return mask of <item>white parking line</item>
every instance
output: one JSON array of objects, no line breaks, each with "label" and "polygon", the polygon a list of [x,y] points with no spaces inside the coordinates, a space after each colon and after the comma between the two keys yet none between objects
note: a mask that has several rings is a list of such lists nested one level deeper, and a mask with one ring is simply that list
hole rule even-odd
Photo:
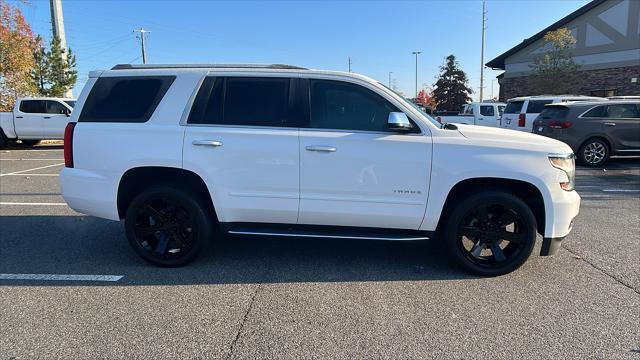
[{"label": "white parking line", "polygon": [[0,177],[5,176],[13,175],[17,174],[21,174],[27,172],[41,169],[53,167],[61,165],[64,165],[64,161],[63,163],[61,163],[50,165],[39,167],[31,169],[18,171],[10,173],[4,174],[0,174]]},{"label": "white parking line", "polygon": [[0,202],[0,205],[13,206],[65,206],[68,204],[64,203],[42,203],[22,202]]},{"label": "white parking line", "polygon": [[58,158],[45,158],[37,159],[39,158],[34,159],[28,158],[0,158],[0,161],[64,161],[64,159]]},{"label": "white parking line", "polygon": [[601,190],[604,192],[640,192],[640,189],[605,189]]},{"label": "white parking line", "polygon": [[0,273],[0,280],[21,280],[44,281],[89,281],[112,282],[116,282],[125,276],[119,275],[86,275],[64,274],[20,274]]},{"label": "white parking line", "polygon": [[5,176],[41,176],[47,176],[56,177],[60,175],[58,174],[34,174],[30,173],[28,174],[5,174]]}]

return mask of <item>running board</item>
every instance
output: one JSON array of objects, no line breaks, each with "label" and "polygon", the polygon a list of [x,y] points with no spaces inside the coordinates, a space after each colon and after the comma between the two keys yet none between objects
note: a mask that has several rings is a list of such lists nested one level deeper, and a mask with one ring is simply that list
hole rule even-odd
[{"label": "running board", "polygon": [[343,227],[330,226],[326,227],[318,226],[297,226],[293,227],[289,226],[280,226],[268,227],[264,226],[256,227],[252,226],[246,227],[227,226],[226,232],[233,235],[265,236],[282,237],[297,237],[316,238],[339,239],[368,240],[399,241],[420,241],[430,239],[428,232],[414,231],[406,231],[391,229],[374,229],[366,228],[362,229],[349,227]]}]

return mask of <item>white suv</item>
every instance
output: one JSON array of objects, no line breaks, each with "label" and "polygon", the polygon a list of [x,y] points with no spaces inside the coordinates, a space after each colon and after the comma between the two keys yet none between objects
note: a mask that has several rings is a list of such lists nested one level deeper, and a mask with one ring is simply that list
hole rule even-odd
[{"label": "white suv", "polygon": [[468,125],[442,125],[381,84],[358,74],[314,70],[282,65],[178,65],[142,66],[120,65],[108,71],[91,72],[65,134],[65,166],[60,177],[63,196],[70,207],[82,213],[125,222],[126,235],[133,249],[144,259],[160,266],[179,266],[191,261],[219,230],[238,235],[387,240],[423,240],[435,236],[445,242],[453,257],[466,271],[489,276],[507,273],[519,267],[532,252],[537,232],[543,235],[541,255],[551,255],[570,231],[581,201],[574,189],[574,157],[570,148],[561,142],[536,135]]},{"label": "white suv", "polygon": [[600,100],[605,101],[608,99],[597,97],[592,97],[580,95],[540,95],[538,96],[530,96],[513,98],[508,100],[501,121],[501,127],[503,128],[523,131],[528,132],[532,132],[532,126],[533,122],[542,111],[545,105],[564,102],[585,101],[595,101]]}]

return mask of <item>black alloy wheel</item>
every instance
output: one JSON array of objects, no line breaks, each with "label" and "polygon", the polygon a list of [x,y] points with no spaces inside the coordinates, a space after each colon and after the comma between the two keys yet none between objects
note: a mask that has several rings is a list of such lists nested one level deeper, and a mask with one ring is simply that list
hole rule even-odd
[{"label": "black alloy wheel", "polygon": [[472,273],[484,276],[495,276],[508,273],[520,267],[530,255],[534,246],[537,231],[535,217],[529,207],[519,198],[509,193],[498,191],[493,191],[472,195],[455,207],[447,221],[445,235],[449,250],[454,260],[464,269]]},{"label": "black alloy wheel", "polygon": [[144,259],[156,265],[169,267],[185,265],[194,259],[211,236],[212,220],[206,206],[194,194],[181,190],[176,186],[163,186],[145,191],[137,196],[128,208],[125,220],[125,226],[128,240],[134,251]]}]

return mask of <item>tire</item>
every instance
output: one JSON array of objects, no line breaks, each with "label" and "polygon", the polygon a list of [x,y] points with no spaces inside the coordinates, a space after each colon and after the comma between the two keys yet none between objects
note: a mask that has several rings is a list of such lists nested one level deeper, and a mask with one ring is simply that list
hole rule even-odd
[{"label": "tire", "polygon": [[198,196],[191,192],[183,189],[178,185],[168,184],[151,188],[142,192],[133,199],[126,212],[125,219],[125,228],[128,241],[135,252],[145,260],[155,265],[163,267],[176,267],[185,265],[194,260],[213,235],[213,228],[212,215],[208,210],[208,206]]},{"label": "tire", "polygon": [[21,140],[22,144],[26,145],[27,146],[33,146],[37,145],[40,141],[41,140]]},{"label": "tire", "polygon": [[3,148],[8,146],[9,145],[9,141],[8,139],[2,130],[1,128],[0,131],[0,148]]},{"label": "tire", "polygon": [[599,167],[605,164],[608,160],[610,156],[610,150],[609,146],[607,142],[601,139],[597,138],[593,138],[588,140],[584,142],[582,146],[580,147],[578,156],[580,163],[586,166],[593,167]]},{"label": "tire", "polygon": [[506,274],[519,268],[530,256],[535,244],[537,229],[535,216],[526,203],[514,195],[503,191],[493,190],[471,195],[455,206],[449,214],[444,227],[444,240],[451,257],[464,270],[473,274],[484,276],[496,276]]}]

